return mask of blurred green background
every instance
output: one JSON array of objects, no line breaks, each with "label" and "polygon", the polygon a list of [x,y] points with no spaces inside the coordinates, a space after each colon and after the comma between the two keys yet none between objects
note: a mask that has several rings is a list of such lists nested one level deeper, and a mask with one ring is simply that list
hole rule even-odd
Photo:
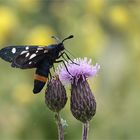
[{"label": "blurred green background", "polygon": [[[97,61],[101,65],[101,69],[97,77],[89,80],[92,89],[97,101],[97,112],[90,124],[89,140],[136,140],[140,139],[140,57],[140,0],[57,0],[0,0],[0,46],[1,48],[8,45],[21,45],[29,44],[47,45],[55,42],[50,36],[55,35],[62,39],[72,33],[76,38],[65,42],[65,47],[77,57],[88,57],[94,59],[94,65]],[[54,121],[54,115],[46,106],[44,102],[44,88],[41,94],[34,95],[32,92],[34,70],[23,70],[10,68],[10,64],[0,60],[0,139],[3,140],[49,140],[57,139],[57,132],[56,125]],[[70,111],[69,100],[66,106],[61,113],[64,119],[66,119],[69,126],[65,130],[65,140],[80,140],[82,128],[81,123],[72,116]],[[68,96],[71,95],[69,91]]]}]

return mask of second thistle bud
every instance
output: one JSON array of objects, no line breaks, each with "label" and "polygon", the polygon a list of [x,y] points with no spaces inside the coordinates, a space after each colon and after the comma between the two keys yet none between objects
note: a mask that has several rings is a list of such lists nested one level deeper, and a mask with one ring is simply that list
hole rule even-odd
[{"label": "second thistle bud", "polygon": [[45,93],[45,102],[49,109],[53,111],[54,112],[58,112],[62,109],[63,109],[67,101],[66,91],[64,87],[59,79],[59,78],[60,77],[56,76],[54,77],[48,82],[47,89]]},{"label": "second thistle bud", "polygon": [[96,102],[94,97],[89,86],[88,82],[85,79],[83,82],[82,76],[75,84],[75,81],[72,85],[71,92],[71,111],[73,115],[76,119],[81,121],[81,122],[85,123],[91,120],[94,115],[95,115],[96,111]]}]

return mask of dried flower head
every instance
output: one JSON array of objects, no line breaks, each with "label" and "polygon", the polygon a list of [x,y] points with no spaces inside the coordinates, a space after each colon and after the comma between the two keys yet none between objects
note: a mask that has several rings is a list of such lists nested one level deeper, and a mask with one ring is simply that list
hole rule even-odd
[{"label": "dried flower head", "polygon": [[67,67],[69,72],[67,72],[66,68],[61,65],[59,68],[59,72],[60,80],[61,80],[65,83],[71,83],[71,111],[74,117],[84,123],[90,121],[95,114],[96,110],[96,102],[89,85],[87,81],[87,78],[90,77],[94,77],[97,73],[100,68],[100,65],[96,64],[94,67],[91,63],[92,63],[91,59],[89,60],[86,58],[83,59],[79,58],[78,59],[74,59],[74,62],[77,64],[70,63],[72,62],[67,63]]},{"label": "dried flower head", "polygon": [[45,94],[45,102],[49,109],[55,112],[59,112],[62,108],[63,109],[67,101],[66,91],[64,87],[59,79],[58,75],[56,76],[54,76],[48,83],[47,88]]}]

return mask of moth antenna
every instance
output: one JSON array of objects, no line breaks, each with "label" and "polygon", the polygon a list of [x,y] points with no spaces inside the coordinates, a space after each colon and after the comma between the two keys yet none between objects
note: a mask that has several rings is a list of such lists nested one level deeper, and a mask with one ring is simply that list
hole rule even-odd
[{"label": "moth antenna", "polygon": [[75,36],[71,35],[62,40],[62,44],[65,40],[73,38]]},{"label": "moth antenna", "polygon": [[59,38],[55,36],[50,36],[54,39],[55,39],[58,44],[61,43],[60,39]]}]

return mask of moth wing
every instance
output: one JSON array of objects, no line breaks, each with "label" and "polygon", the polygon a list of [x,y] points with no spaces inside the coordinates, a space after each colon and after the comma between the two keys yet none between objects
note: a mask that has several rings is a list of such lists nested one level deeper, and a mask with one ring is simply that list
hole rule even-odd
[{"label": "moth wing", "polygon": [[22,51],[20,54],[15,57],[15,58],[12,62],[11,66],[14,67],[23,69],[36,68],[41,60],[45,58],[46,54],[48,51],[46,48],[42,47],[38,47],[37,49],[30,49],[26,51]]},{"label": "moth wing", "polygon": [[7,46],[9,47],[2,48],[0,51],[0,57],[6,61],[10,62],[10,63],[20,54],[24,51],[28,51],[30,48],[32,51],[37,49],[39,47],[37,46]]}]

